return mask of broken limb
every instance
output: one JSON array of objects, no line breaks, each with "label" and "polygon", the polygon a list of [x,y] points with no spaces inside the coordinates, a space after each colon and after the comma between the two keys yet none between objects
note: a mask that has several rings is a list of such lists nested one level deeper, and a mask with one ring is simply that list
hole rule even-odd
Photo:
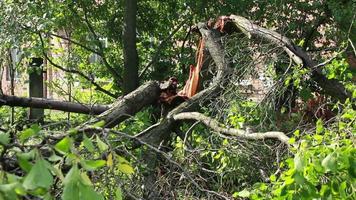
[{"label": "broken limb", "polygon": [[305,51],[293,44],[290,39],[274,31],[264,28],[252,23],[251,21],[243,17],[234,15],[230,15],[227,19],[232,21],[243,33],[250,37],[253,36],[257,36],[269,40],[277,45],[282,47],[295,63],[304,66],[305,68],[312,69],[312,79],[317,82],[324,92],[334,98],[344,103],[347,98],[351,99],[351,95],[346,89],[338,80],[334,79],[327,79],[322,73],[321,69],[313,69],[318,64],[310,58]]},{"label": "broken limb", "polygon": [[99,121],[104,121],[105,123],[104,127],[111,128],[138,112],[143,108],[147,106],[152,104],[158,100],[160,94],[160,90],[159,83],[155,81],[150,81],[128,94],[122,97],[119,97],[114,104],[112,104],[111,108],[100,115],[96,118],[84,124],[85,125],[91,124],[95,123]]},{"label": "broken limb", "polygon": [[261,132],[263,133],[257,132],[251,132],[247,130],[238,129],[232,128],[223,128],[223,125],[214,119],[213,119],[202,114],[197,112],[183,112],[185,113],[180,113],[173,116],[174,121],[175,120],[196,120],[201,122],[207,126],[215,131],[223,134],[229,136],[252,140],[261,140],[270,138],[277,139],[284,143],[288,145],[289,144],[288,142],[290,138],[287,136],[282,132],[277,131]]}]

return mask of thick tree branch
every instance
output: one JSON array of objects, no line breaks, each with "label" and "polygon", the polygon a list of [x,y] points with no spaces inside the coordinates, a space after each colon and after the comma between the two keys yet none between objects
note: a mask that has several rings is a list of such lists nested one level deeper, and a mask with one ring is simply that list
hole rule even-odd
[{"label": "thick tree branch", "polygon": [[13,107],[24,107],[39,108],[57,110],[68,112],[69,112],[98,115],[109,109],[110,107],[106,105],[89,105],[77,103],[63,101],[46,99],[42,98],[36,98],[32,97],[30,98],[20,97],[7,95],[3,95],[1,96],[0,97],[0,106],[5,105]]},{"label": "thick tree branch", "polygon": [[279,46],[282,46],[288,55],[292,58],[294,62],[312,70],[312,79],[318,83],[325,93],[343,102],[348,98],[351,98],[351,95],[346,89],[338,80],[334,79],[327,79],[322,73],[321,69],[317,68],[315,69],[313,68],[318,64],[310,58],[305,51],[295,45],[286,37],[276,32],[259,26],[254,24],[249,20],[243,17],[234,15],[230,15],[229,17],[242,32],[251,37],[252,35],[264,38],[274,43]]},{"label": "thick tree branch", "polygon": [[139,111],[144,107],[154,103],[158,100],[160,94],[160,90],[159,83],[155,81],[150,81],[123,97],[119,97],[115,103],[114,103],[110,109],[100,115],[96,118],[84,124],[84,125],[88,124],[92,124],[102,120],[105,121],[105,127],[110,128],[115,126],[126,119],[130,117]]},{"label": "thick tree branch", "polygon": [[114,104],[110,105],[89,105],[70,102],[55,100],[46,99],[40,98],[27,98],[14,96],[4,95],[0,96],[0,106],[5,105],[13,107],[27,107],[49,109],[78,113],[88,114],[99,115],[97,118],[86,123],[87,124],[91,124],[103,120],[107,123],[105,127],[112,127],[133,115],[144,107],[149,105],[157,101],[160,94],[160,90],[158,82],[151,81],[143,85],[136,90],[123,97],[118,98]]},{"label": "thick tree branch", "polygon": [[223,128],[223,125],[214,119],[213,119],[202,114],[197,112],[183,112],[185,113],[180,113],[173,116],[174,121],[175,120],[196,120],[201,122],[207,126],[215,131],[226,135],[240,138],[244,139],[257,140],[269,139],[270,138],[277,139],[284,143],[288,145],[288,142],[290,138],[287,136],[282,132],[275,131],[263,132],[264,133],[256,132],[250,132],[247,130],[238,129],[232,128]]}]

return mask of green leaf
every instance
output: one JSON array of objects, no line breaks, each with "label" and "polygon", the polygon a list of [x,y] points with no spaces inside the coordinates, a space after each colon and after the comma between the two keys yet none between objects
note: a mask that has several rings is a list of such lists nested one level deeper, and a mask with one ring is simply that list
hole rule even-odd
[{"label": "green leaf", "polygon": [[232,195],[233,198],[237,198],[238,196],[238,192],[234,192]]},{"label": "green leaf", "polygon": [[118,166],[118,170],[121,171],[121,172],[129,175],[134,173],[134,170],[132,166],[128,164],[124,163],[119,163]]},{"label": "green leaf", "polygon": [[68,134],[73,135],[77,134],[78,132],[78,130],[74,128],[72,128],[68,130]]},{"label": "green leaf", "polygon": [[103,198],[100,194],[96,193],[92,186],[87,184],[87,180],[83,179],[83,177],[80,173],[78,168],[75,164],[68,173],[65,178],[63,182],[64,184],[64,188],[62,196],[62,200],[79,200],[83,199],[88,200],[103,200]]},{"label": "green leaf", "polygon": [[66,137],[61,140],[55,145],[55,149],[59,152],[63,154],[65,154],[69,153],[70,149],[72,145],[72,139],[70,137]]},{"label": "green leaf", "polygon": [[299,137],[300,135],[300,130],[298,130],[300,129],[296,130],[293,134],[295,137]]},{"label": "green leaf", "polygon": [[288,141],[289,144],[294,144],[296,140],[293,136],[292,139],[291,137]]},{"label": "green leaf", "polygon": [[248,198],[250,196],[250,192],[247,190],[245,189],[243,190],[239,192],[238,191],[238,195],[239,197]]},{"label": "green leaf", "polygon": [[92,186],[93,185],[90,179],[86,173],[82,173],[80,174],[81,176],[81,180],[84,185]]},{"label": "green leaf", "polygon": [[39,134],[40,128],[37,124],[33,124],[30,128],[26,129],[20,133],[19,138],[20,142],[22,143],[26,142],[29,138],[37,134],[38,132]]},{"label": "green leaf", "polygon": [[316,122],[316,134],[318,134],[322,133],[324,129],[323,125],[323,121],[321,119],[317,119],[319,120]]},{"label": "green leaf", "polygon": [[100,120],[102,121],[99,121],[92,125],[92,127],[96,128],[100,128],[105,126],[105,124],[106,124],[104,120]]},{"label": "green leaf", "polygon": [[5,133],[1,132],[0,135],[0,144],[4,145],[8,145],[10,141],[10,134],[9,133]]},{"label": "green leaf", "polygon": [[129,164],[129,160],[128,162],[124,157],[117,155],[116,154],[116,158],[119,164],[120,163],[124,163]]},{"label": "green leaf", "polygon": [[305,180],[302,174],[303,173],[298,172],[294,174],[293,178],[297,184],[301,185],[304,184]]},{"label": "green leaf", "polygon": [[340,117],[344,119],[349,119],[350,120],[354,119],[355,116],[350,113],[347,112],[345,113]]},{"label": "green leaf", "polygon": [[31,169],[33,165],[32,164],[32,163],[27,160],[20,157],[18,157],[18,163],[22,170],[24,170],[26,172],[30,172]]},{"label": "green leaf", "polygon": [[15,183],[4,184],[0,185],[0,191],[3,192],[8,192],[14,190],[18,184],[18,182],[13,182]]},{"label": "green leaf", "polygon": [[53,183],[53,179],[52,175],[48,169],[47,168],[44,160],[43,159],[39,159],[31,169],[30,171],[25,178],[23,183],[23,187],[28,190],[33,190],[38,188],[42,188],[49,189],[50,187]]},{"label": "green leaf", "polygon": [[317,142],[319,145],[323,140],[323,136],[321,135],[316,134],[314,135],[313,136],[313,137]]},{"label": "green leaf", "polygon": [[74,164],[65,177],[63,181],[64,184],[68,184],[69,183],[77,180],[77,178],[78,180],[80,175],[78,167],[76,164]]},{"label": "green leaf", "polygon": [[87,186],[83,184],[79,184],[78,187],[79,185],[80,198],[78,199],[93,200],[103,200],[105,199],[101,195],[96,192],[95,191],[92,186]]},{"label": "green leaf", "polygon": [[328,185],[322,185],[321,190],[320,188],[320,192],[321,196],[325,196],[325,197],[329,195],[330,191],[331,191]]},{"label": "green leaf", "polygon": [[326,171],[333,171],[333,172],[337,170],[337,164],[336,159],[334,155],[334,153],[329,154],[327,157],[324,158],[322,162],[322,166],[324,167]]},{"label": "green leaf", "polygon": [[300,154],[296,154],[294,158],[294,163],[296,171],[302,172],[304,168],[304,161],[302,157],[300,157]]},{"label": "green leaf", "polygon": [[18,153],[17,152],[17,157],[28,160],[30,159],[34,159],[36,154],[36,151],[38,150],[33,149],[32,150],[28,152]]},{"label": "green leaf", "polygon": [[62,160],[62,157],[59,156],[54,153],[47,159],[52,162],[56,162]]},{"label": "green leaf", "polygon": [[95,150],[95,148],[93,143],[90,138],[88,138],[84,133],[82,144],[83,142],[84,147],[90,152],[94,152]]},{"label": "green leaf", "polygon": [[99,148],[100,152],[104,152],[105,151],[109,148],[107,144],[105,144],[97,135],[96,137],[96,141]]},{"label": "green leaf", "polygon": [[293,180],[295,179],[289,176],[288,175],[285,179],[285,183],[284,181],[285,185],[289,185],[293,183],[294,183],[295,180]]},{"label": "green leaf", "polygon": [[121,188],[117,188],[115,192],[115,200],[123,200]]},{"label": "green leaf", "polygon": [[102,167],[106,165],[106,161],[104,160],[86,160],[80,163],[82,164],[82,165],[85,169],[90,171],[95,170]]}]

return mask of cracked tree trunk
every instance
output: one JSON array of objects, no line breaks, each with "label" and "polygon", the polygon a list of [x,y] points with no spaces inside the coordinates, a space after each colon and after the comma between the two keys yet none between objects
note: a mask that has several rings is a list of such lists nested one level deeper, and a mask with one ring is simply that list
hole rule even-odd
[{"label": "cracked tree trunk", "polygon": [[[172,129],[176,124],[173,116],[182,112],[188,112],[196,110],[199,108],[199,103],[203,102],[208,96],[218,95],[221,90],[221,87],[227,82],[226,78],[231,71],[228,60],[225,57],[222,45],[220,42],[220,33],[215,30],[211,30],[207,28],[206,24],[202,23],[197,25],[202,36],[202,39],[206,41],[206,46],[217,68],[217,72],[210,86],[195,95],[187,101],[181,104],[167,114],[167,116],[156,126],[151,129],[144,131],[137,135],[137,139],[142,142],[150,144],[157,147],[161,144],[168,140],[171,136]],[[144,178],[144,199],[154,199],[159,197],[159,194],[155,187],[155,184],[157,180],[157,175],[155,172],[157,165],[157,153],[146,150],[144,156],[148,159],[146,164],[151,167]]]}]

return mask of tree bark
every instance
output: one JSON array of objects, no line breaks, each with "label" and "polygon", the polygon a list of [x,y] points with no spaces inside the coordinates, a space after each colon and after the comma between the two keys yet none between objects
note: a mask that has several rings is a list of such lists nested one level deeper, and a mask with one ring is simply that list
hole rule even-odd
[{"label": "tree bark", "polygon": [[137,4],[137,0],[125,0],[124,26],[123,35],[123,45],[124,59],[123,82],[123,91],[125,95],[137,88],[139,84],[139,77],[138,68],[139,60],[137,51],[136,46],[136,24]]},{"label": "tree bark", "polygon": [[114,104],[110,105],[89,105],[77,103],[55,100],[46,99],[40,98],[27,98],[14,96],[4,95],[0,96],[0,106],[5,105],[13,107],[24,107],[37,108],[57,110],[77,113],[97,115],[102,114],[95,119],[86,123],[86,125],[94,123],[98,121],[104,120],[106,123],[106,127],[112,127],[133,115],[144,107],[149,105],[153,103],[158,100],[160,94],[160,90],[159,83],[154,81],[148,82],[129,94],[123,97],[119,97]]},{"label": "tree bark", "polygon": [[110,106],[106,105],[89,105],[77,103],[63,101],[31,97],[30,98],[20,97],[7,95],[4,95],[0,96],[0,106],[5,105],[13,107],[24,107],[48,109],[57,110],[68,112],[80,113],[85,114],[90,114],[97,115],[102,113],[110,108]]},{"label": "tree bark", "polygon": [[87,124],[92,124],[103,120],[105,123],[104,128],[111,128],[117,125],[121,122],[138,112],[144,107],[154,103],[158,101],[160,94],[161,89],[158,82],[154,81],[150,81],[123,97],[119,97],[115,103],[113,104],[111,108],[100,115],[96,118],[86,123]]}]

